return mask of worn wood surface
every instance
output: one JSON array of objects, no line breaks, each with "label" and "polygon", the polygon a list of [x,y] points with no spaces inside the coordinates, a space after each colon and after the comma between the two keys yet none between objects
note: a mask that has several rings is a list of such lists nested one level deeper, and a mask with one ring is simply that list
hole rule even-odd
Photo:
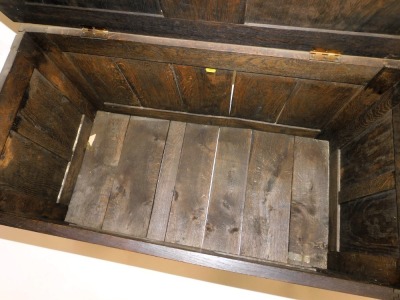
[{"label": "worn wood surface", "polygon": [[166,142],[159,175],[150,222],[147,234],[147,238],[155,240],[164,241],[168,223],[169,215],[171,207],[178,170],[183,142],[186,127],[186,123],[181,122],[171,121]]},{"label": "worn wood surface", "polygon": [[244,23],[244,17],[246,4],[246,0],[199,0],[189,1],[167,0],[160,0],[164,16],[170,18],[179,18],[195,20],[199,20],[234,23]]},{"label": "worn wood surface", "polygon": [[70,164],[65,179],[63,188],[59,197],[59,203],[67,205],[70,203],[71,199],[78,176],[83,162],[84,156],[87,146],[93,124],[91,120],[85,116],[82,116],[80,131],[76,141],[75,148],[72,156],[70,160]]},{"label": "worn wood surface", "polygon": [[[68,162],[60,158],[38,145],[25,138],[17,133],[11,131],[0,157],[0,186],[1,202],[5,205],[10,205],[5,202],[22,201],[33,208],[37,204],[51,202],[56,203],[58,194],[63,180],[65,170]],[[27,203],[28,197],[32,197],[32,204]]]},{"label": "worn wood surface", "polygon": [[[392,113],[393,135],[394,150],[395,166],[395,183],[396,187],[400,187],[400,106],[397,106],[393,108]],[[397,211],[398,229],[398,235],[400,239],[400,188],[396,188]]]},{"label": "worn wood surface", "polygon": [[399,34],[400,22],[398,16],[400,13],[400,6],[397,0],[392,0],[380,2],[372,0],[346,0],[327,2],[321,0],[317,1],[307,0],[293,0],[285,1],[275,0],[271,1],[257,0],[247,0],[246,22],[255,23],[261,23],[290,26],[306,27],[339,30],[368,32],[392,34]]},{"label": "worn wood surface", "polygon": [[71,53],[67,55],[74,63],[83,75],[95,89],[99,98],[104,102],[112,101],[116,103],[127,105],[139,105],[139,101],[123,75],[120,71],[112,58]]},{"label": "worn wood surface", "polygon": [[389,190],[352,201],[341,205],[341,251],[352,251],[383,255],[389,255],[397,257],[399,253],[398,224],[397,219],[396,190]]},{"label": "worn wood surface", "polygon": [[157,14],[161,14],[160,4],[158,0],[123,0],[115,1],[93,0],[34,0],[30,0],[27,2],[40,3],[53,5],[78,6],[76,7],[92,8],[110,10],[116,10],[134,12],[139,12]]},{"label": "worn wood surface", "polygon": [[87,147],[83,162],[69,207],[66,219],[67,222],[82,226],[100,229],[105,215],[115,175],[115,171],[118,166],[125,135],[129,120],[129,116],[98,112],[91,132],[91,138]]},{"label": "worn wood surface", "polygon": [[288,258],[289,225],[290,215],[290,208],[293,172],[293,152],[294,138],[290,136],[265,133],[254,131],[249,166],[247,182],[246,197],[243,216],[243,225],[240,254],[247,257],[253,257],[286,263]]},{"label": "worn wood surface", "polygon": [[326,268],[327,259],[328,237],[329,213],[329,199],[328,195],[329,191],[329,146],[327,142],[303,138],[295,136],[293,180],[290,222],[289,247],[289,262],[296,265],[310,266],[322,268]]},{"label": "worn wood surface", "polygon": [[356,92],[362,88],[362,86],[357,86],[326,82],[301,80],[287,102],[285,107],[277,123],[310,128],[321,128],[327,123],[330,115],[334,115]]},{"label": "worn wood surface", "polygon": [[[392,128],[392,115],[389,111],[385,116],[370,126],[362,135],[358,137],[341,150],[341,186],[344,191],[356,188],[355,191],[362,189],[361,183],[371,184],[368,188],[370,193],[381,191],[383,186],[387,186],[389,182],[382,177],[378,176],[388,173],[392,173],[394,169],[393,129]],[[384,180],[375,180],[379,178]],[[349,192],[344,192],[348,194]]]},{"label": "worn wood surface", "polygon": [[329,233],[328,245],[329,251],[339,251],[340,243],[340,216],[339,197],[339,193],[341,188],[340,183],[340,150],[330,148],[329,167]]},{"label": "worn wood surface", "polygon": [[230,108],[230,101],[233,71],[222,70],[218,69],[215,73],[208,73],[205,68],[201,68],[189,66],[175,65],[174,68],[176,72],[178,84],[181,92],[184,107],[187,112],[191,113],[228,116]]},{"label": "worn wood surface", "polygon": [[245,199],[248,167],[252,136],[252,132],[249,130],[230,128],[220,128],[217,151],[215,161],[214,173],[212,177],[212,187],[210,195],[205,233],[202,248],[213,250],[224,253],[239,254],[242,229],[243,210]]},{"label": "worn wood surface", "polygon": [[154,197],[160,170],[161,163],[169,126],[169,121],[152,119],[137,117],[130,117],[129,125],[126,134],[124,146],[123,146],[119,165],[115,173],[115,178],[103,224],[102,229],[106,231],[121,233],[136,237],[146,237],[147,233],[154,201]]},{"label": "worn wood surface", "polygon": [[[83,45],[81,37],[49,34],[46,37],[51,39],[62,51],[95,55],[145,60],[184,65],[190,65],[231,70],[242,72],[261,73],[271,75],[302,78],[365,85],[378,73],[381,67],[358,64],[329,64],[325,62],[314,61],[269,55],[257,54],[259,49],[253,49],[253,53],[248,53],[244,48],[234,52],[235,45],[227,45],[234,50],[218,51],[222,44],[212,44],[216,49],[200,49],[206,45],[198,45],[198,49],[188,46],[187,42],[182,46],[167,46],[161,38],[159,42],[143,43],[133,41],[115,40],[111,39],[107,40],[86,39]],[[33,35],[44,35],[41,33],[29,33]],[[315,46],[311,46],[305,51],[309,51]],[[278,50],[277,55],[281,55]]]},{"label": "worn wood surface", "polygon": [[26,93],[26,97],[21,105],[20,110],[14,123],[13,129],[20,134],[59,156],[68,161],[70,160],[73,146],[80,122],[81,116],[80,112],[49,82],[36,70],[34,70],[29,86]]},{"label": "worn wood surface", "polygon": [[109,103],[105,103],[106,110],[110,112],[156,118],[199,124],[207,124],[217,126],[221,126],[251,129],[262,131],[307,137],[315,138],[320,132],[319,130],[296,127],[289,126],[257,121],[243,119],[230,117],[216,116],[209,116],[163,110],[150,109],[135,107],[122,106]]},{"label": "worn wood surface", "polygon": [[237,117],[269,122],[275,122],[277,119],[288,98],[296,84],[296,80],[294,78],[271,76],[260,74],[238,72],[236,76],[234,94],[233,93],[232,111],[231,115]]},{"label": "worn wood surface", "polygon": [[182,105],[179,92],[174,77],[174,72],[171,66],[167,64],[135,60],[117,60],[118,67],[120,68],[130,85],[136,92],[140,100],[141,105],[145,107],[164,109],[182,110]]},{"label": "worn wood surface", "polygon": [[214,170],[215,157],[219,131],[218,127],[191,124],[187,124],[184,139],[181,157],[170,215],[165,241],[178,244],[201,248],[206,225],[207,209],[208,209],[212,175]]}]

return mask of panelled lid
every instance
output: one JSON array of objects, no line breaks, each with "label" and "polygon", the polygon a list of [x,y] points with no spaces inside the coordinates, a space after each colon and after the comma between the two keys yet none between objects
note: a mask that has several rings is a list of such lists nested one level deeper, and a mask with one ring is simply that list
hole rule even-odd
[{"label": "panelled lid", "polygon": [[106,29],[112,31],[157,36],[266,47],[306,51],[311,51],[316,49],[331,50],[349,55],[376,57],[382,58],[386,57],[395,58],[400,57],[400,2],[396,0],[381,1],[367,0],[361,5],[359,0],[324,1],[298,0],[269,0],[127,0],[115,1],[93,0],[0,0],[0,10],[14,21],[29,23],[79,28],[87,26]]}]

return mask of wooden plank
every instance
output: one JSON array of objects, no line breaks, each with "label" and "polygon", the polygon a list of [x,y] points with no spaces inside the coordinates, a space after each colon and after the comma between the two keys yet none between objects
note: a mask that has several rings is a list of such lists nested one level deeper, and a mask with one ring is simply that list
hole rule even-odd
[{"label": "wooden plank", "polygon": [[159,173],[169,125],[169,121],[150,119],[138,117],[131,117],[127,131],[124,145],[122,150],[120,162],[115,174],[115,178],[102,228],[102,230],[124,234],[136,237],[146,237],[150,220]]},{"label": "wooden plank", "polygon": [[232,111],[231,115],[237,117],[269,122],[275,122],[293,89],[296,83],[295,78],[269,76],[267,75],[250,73],[238,72],[236,76],[233,98],[232,105]]},{"label": "wooden plank", "polygon": [[380,284],[394,286],[400,284],[400,274],[398,271],[398,259],[390,256],[380,256],[356,252],[328,252],[328,268],[331,270],[346,274],[355,280],[359,280],[376,284]]},{"label": "wooden plank", "polygon": [[175,65],[174,68],[177,76],[177,80],[182,96],[183,103],[187,112],[191,113],[228,116],[230,108],[230,101],[233,71],[222,70],[218,69],[215,73],[207,72],[205,68],[198,68],[190,66]]},{"label": "wooden plank", "polygon": [[[389,111],[385,116],[370,126],[362,135],[358,137],[341,150],[341,183],[342,189],[353,189],[353,186],[363,182],[369,185],[369,181],[373,182],[377,177],[386,173],[392,173],[394,170],[394,157],[393,136],[392,115]],[[367,187],[373,192],[375,187],[377,192],[381,187],[380,182],[385,186],[390,182],[381,177],[382,180],[373,184],[373,186]]]},{"label": "wooden plank", "polygon": [[67,205],[70,203],[71,199],[78,176],[83,162],[84,156],[87,146],[93,124],[88,117],[82,116],[82,120],[78,134],[74,150],[66,176],[64,180],[64,184],[61,193],[59,197],[59,203]]},{"label": "wooden plank", "polygon": [[238,129],[234,128],[220,128],[217,151],[215,161],[214,173],[212,177],[212,188],[210,196],[205,233],[202,248],[225,253],[239,254],[242,229],[243,208],[245,199],[248,166],[252,135],[251,130]]},{"label": "wooden plank", "polygon": [[214,21],[219,22],[240,23],[244,23],[244,17],[246,4],[246,0],[198,0],[186,2],[175,0],[159,0],[163,9],[164,16],[168,18],[176,18],[196,20]]},{"label": "wooden plank", "polygon": [[129,120],[129,116],[120,115],[103,112],[98,112],[92,128],[91,134],[82,165],[75,187],[66,218],[66,222],[72,223],[77,225],[99,229],[101,228],[108,204],[115,175],[115,171],[119,163],[123,143]]},{"label": "wooden plank", "polygon": [[322,128],[329,120],[326,116],[333,115],[350,99],[363,87],[359,86],[325,82],[300,80],[295,90],[288,101],[277,123],[295,126],[314,128]]},{"label": "wooden plank", "polygon": [[364,0],[360,6],[360,0],[352,0],[334,1],[327,3],[324,1],[300,0],[283,1],[275,0],[271,1],[255,0],[248,0],[246,15],[246,22],[255,23],[261,23],[290,26],[306,27],[339,30],[369,32],[391,34],[399,34],[400,23],[397,16],[400,14],[400,6],[397,0],[393,0],[379,2],[372,0]]},{"label": "wooden plank", "polygon": [[340,150],[330,148],[329,169],[329,232],[329,236],[328,245],[329,251],[339,251],[340,241],[340,218],[339,195],[339,191],[341,190],[340,181]]},{"label": "wooden plank", "polygon": [[11,11],[5,11],[11,19],[27,23],[45,24],[81,28],[82,24],[88,23],[97,28],[106,28],[113,31],[136,34],[205,41],[283,49],[309,51],[319,46],[325,49],[334,49],[349,55],[384,58],[389,57],[393,53],[399,53],[400,41],[396,36],[348,33],[344,32],[329,32],[321,30],[302,30],[284,27],[246,25],[178,19],[162,18],[155,16],[126,12],[94,10],[53,6],[44,6],[31,3],[25,3],[26,7],[21,7],[23,16],[14,15]]},{"label": "wooden plank", "polygon": [[395,176],[394,172],[388,172],[380,175],[371,177],[365,180],[361,180],[351,184],[344,184],[340,192],[339,202],[342,204],[349,201],[359,198],[375,194],[381,192],[393,189],[395,188]]},{"label": "wooden plank", "polygon": [[123,106],[107,103],[105,105],[107,111],[118,113],[163,119],[184,122],[188,122],[198,124],[207,124],[216,126],[220,126],[242,128],[278,133],[308,137],[315,138],[320,132],[319,130],[296,127],[282,125],[256,121],[236,118],[216,116],[209,116],[179,112],[133,107]]},{"label": "wooden plank", "polygon": [[35,69],[32,76],[27,93],[27,98],[21,105],[20,110],[14,123],[13,129],[20,134],[50,151],[69,161],[71,157],[73,146],[80,123],[81,115],[79,111],[56,89],[52,85],[46,78]]},{"label": "wooden plank", "polygon": [[29,86],[30,79],[34,70],[33,65],[20,53],[18,53],[14,61],[14,63],[5,81],[2,89],[0,93],[0,149],[3,149],[7,139],[8,133],[12,127],[16,114],[23,99],[26,99],[26,90]]},{"label": "wooden plank", "polygon": [[396,193],[397,209],[398,231],[398,235],[400,240],[400,187],[400,173],[400,106],[398,105],[392,109],[392,114],[393,136],[394,151],[395,165],[395,179]]},{"label": "wooden plank", "polygon": [[[172,43],[170,39],[152,39],[148,42],[139,42],[131,40],[121,34],[120,40],[115,39],[103,40],[87,39],[82,45],[82,39],[78,37],[52,34],[47,36],[59,46],[62,51],[96,55],[111,56],[129,59],[136,59],[203,67],[211,66],[215,68],[231,70],[242,72],[261,73],[271,75],[330,81],[364,85],[368,83],[380,70],[381,66],[371,66],[353,63],[327,64],[326,62],[312,61],[307,58],[285,57],[285,51],[270,52],[263,55],[264,48],[241,47],[237,45],[229,45],[188,41],[183,41]],[[41,35],[41,33],[29,33],[35,35]],[[315,46],[310,46],[307,52]]]},{"label": "wooden plank", "polygon": [[394,106],[390,102],[396,98],[390,99],[392,94],[384,95],[388,91],[400,81],[400,74],[399,70],[387,68],[383,68],[368,84],[359,94],[350,101],[330,120],[320,137],[321,138],[330,140],[336,147],[342,147],[358,135],[373,123],[387,113],[390,108]]},{"label": "wooden plank", "polygon": [[201,248],[205,229],[208,205],[211,186],[211,182],[214,166],[216,150],[219,132],[219,128],[217,127],[203,125],[187,124],[186,128],[178,174],[175,189],[165,241],[177,244]]},{"label": "wooden plank", "polygon": [[115,63],[113,58],[82,54],[70,53],[66,56],[73,61],[83,75],[95,89],[102,102],[112,102],[127,105],[139,105],[139,101],[126,80],[119,70]]},{"label": "wooden plank", "polygon": [[27,198],[31,196],[34,203],[31,207],[44,202],[36,202],[41,197],[45,203],[49,201],[55,203],[63,180],[65,170],[67,166],[67,161],[61,159],[50,152],[18,134],[11,131],[0,157],[0,184],[1,202],[5,202],[5,205],[9,201],[19,201],[18,198],[25,203]]},{"label": "wooden plank", "polygon": [[147,234],[147,238],[155,240],[164,241],[168,223],[169,215],[171,207],[178,170],[185,131],[186,123],[171,121],[169,129],[161,165],[160,173],[157,186],[149,227]]},{"label": "wooden plank", "polygon": [[341,205],[341,251],[348,251],[363,252],[372,254],[387,255],[397,257],[399,253],[399,242],[397,225],[397,215],[396,194],[396,190],[389,190],[352,201]]},{"label": "wooden plank", "polygon": [[326,269],[327,259],[329,215],[329,146],[327,142],[303,138],[295,136],[293,181],[290,223],[289,246],[289,262],[295,265],[310,266]]},{"label": "wooden plank", "polygon": [[160,3],[159,5],[158,0],[123,0],[115,1],[93,0],[33,0],[29,0],[29,2],[46,4],[55,5],[75,6],[80,7],[101,9],[110,10],[150,13],[155,14],[161,14]]},{"label": "wooden plank", "polygon": [[247,183],[246,198],[243,216],[243,227],[241,239],[241,246],[240,255],[275,261],[286,263],[288,258],[289,223],[290,214],[291,189],[293,173],[293,156],[294,138],[290,136],[267,133],[263,133],[254,131],[252,149],[251,149]]},{"label": "wooden plank", "polygon": [[59,223],[53,223],[46,221],[36,220],[15,216],[0,212],[0,224],[8,226],[80,241],[152,256],[159,257],[161,266],[164,259],[173,260],[194,265],[253,276],[303,285],[359,295],[369,297],[391,299],[393,295],[393,288],[359,281],[354,281],[337,274],[326,275],[320,272],[308,271],[303,269],[293,268],[285,268],[271,264],[265,263],[261,264],[255,261],[243,260],[239,258],[226,255],[217,254],[214,252],[203,250],[197,252],[186,249],[180,249],[176,247],[167,246],[140,240],[108,234]]},{"label": "wooden plank", "polygon": [[148,107],[162,109],[182,110],[182,106],[179,92],[175,82],[173,70],[169,64],[133,60],[117,60],[118,66],[123,73],[129,83],[137,93],[141,103],[144,107]]}]

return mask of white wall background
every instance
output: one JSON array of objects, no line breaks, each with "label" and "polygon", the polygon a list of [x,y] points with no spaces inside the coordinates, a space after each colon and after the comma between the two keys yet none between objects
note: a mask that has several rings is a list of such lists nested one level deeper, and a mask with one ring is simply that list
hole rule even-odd
[{"label": "white wall background", "polygon": [[[289,284],[195,266],[109,248],[21,230],[0,225],[0,299],[8,300],[43,299],[59,300],[82,299],[86,300],[131,299],[159,299],[190,300],[205,299],[254,300],[258,299],[271,300],[292,298],[299,299],[322,299],[327,300],[350,299],[368,299],[365,298]],[[12,23],[0,13],[0,44],[0,70],[10,49],[15,33],[6,26],[17,28],[16,24]]]}]

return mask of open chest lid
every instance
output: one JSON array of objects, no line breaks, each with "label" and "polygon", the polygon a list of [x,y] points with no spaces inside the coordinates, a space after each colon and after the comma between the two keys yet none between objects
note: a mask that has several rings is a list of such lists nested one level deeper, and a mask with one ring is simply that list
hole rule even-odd
[{"label": "open chest lid", "polygon": [[338,53],[345,55],[395,59],[400,57],[400,2],[395,0],[387,1],[368,1],[364,4],[354,0],[334,1],[314,1],[304,0],[298,1],[228,0],[189,1],[165,0],[102,1],[98,0],[85,1],[79,0],[44,0],[16,1],[0,0],[0,10],[14,21],[76,28],[89,27],[100,28],[111,31],[153,36],[252,46],[292,50],[325,52],[321,59],[336,61]]}]

